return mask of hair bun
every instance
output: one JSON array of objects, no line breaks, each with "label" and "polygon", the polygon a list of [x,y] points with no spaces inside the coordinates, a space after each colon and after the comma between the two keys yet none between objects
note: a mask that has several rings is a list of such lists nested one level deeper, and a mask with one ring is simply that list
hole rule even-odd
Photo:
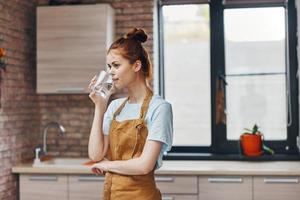
[{"label": "hair bun", "polygon": [[139,28],[134,28],[134,29],[126,34],[125,38],[132,39],[138,41],[142,43],[146,42],[148,37],[144,30]]}]

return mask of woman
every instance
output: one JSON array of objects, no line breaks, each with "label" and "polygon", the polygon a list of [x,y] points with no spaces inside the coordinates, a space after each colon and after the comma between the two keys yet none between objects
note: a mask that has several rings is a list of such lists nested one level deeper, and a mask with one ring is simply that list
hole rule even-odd
[{"label": "woman", "polygon": [[[105,173],[104,196],[103,200],[132,200],[137,198],[140,200],[158,200],[162,198],[160,192],[156,187],[154,176],[154,170],[159,168],[162,163],[163,152],[170,150],[172,145],[172,108],[170,104],[157,95],[153,95],[152,90],[148,87],[148,82],[151,78],[152,70],[148,54],[141,44],[147,40],[147,36],[142,29],[133,29],[133,30],[117,40],[110,47],[107,54],[108,69],[112,76],[116,90],[126,89],[129,97],[113,100],[107,108],[107,100],[91,92],[89,96],[95,104],[95,113],[89,140],[89,144],[88,151],[90,159],[97,163],[92,166],[92,171],[97,174],[101,174]],[[95,80],[92,79],[89,86],[90,87],[94,84]]]}]

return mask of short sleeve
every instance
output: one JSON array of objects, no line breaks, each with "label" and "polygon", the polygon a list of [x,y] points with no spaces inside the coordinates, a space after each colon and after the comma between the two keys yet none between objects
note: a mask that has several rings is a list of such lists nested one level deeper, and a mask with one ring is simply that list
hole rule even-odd
[{"label": "short sleeve", "polygon": [[109,105],[104,115],[103,120],[103,134],[105,135],[109,135],[109,131],[113,117],[114,111],[113,112],[114,104],[116,102],[112,101]]},{"label": "short sleeve", "polygon": [[147,140],[153,140],[162,142],[163,144],[162,150],[163,152],[170,151],[172,146],[173,134],[173,118],[172,107],[170,103],[166,102],[165,102],[161,104],[153,111],[153,115],[151,117],[150,122],[148,128],[148,135]]}]

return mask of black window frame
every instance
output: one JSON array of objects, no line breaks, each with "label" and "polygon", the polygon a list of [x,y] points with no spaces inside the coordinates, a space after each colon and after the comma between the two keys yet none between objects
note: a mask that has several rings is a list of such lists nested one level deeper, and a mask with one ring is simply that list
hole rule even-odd
[{"label": "black window frame", "polygon": [[[288,55],[289,63],[289,77],[290,90],[292,123],[287,129],[287,140],[275,141],[264,141],[265,144],[275,150],[276,154],[299,154],[299,150],[297,146],[297,139],[299,127],[298,82],[297,73],[298,69],[297,54],[297,18],[296,13],[295,0],[290,0],[284,3],[276,3],[244,4],[224,5],[222,0],[212,0],[208,1],[210,13],[210,42],[211,82],[211,139],[211,146],[173,146],[170,152],[165,157],[166,159],[169,155],[181,153],[187,155],[188,153],[221,154],[240,154],[240,145],[238,140],[227,140],[226,135],[226,124],[216,124],[215,107],[216,81],[220,74],[225,75],[225,53],[224,30],[224,10],[228,8],[244,8],[267,7],[278,7],[278,6],[286,8],[287,14],[286,20],[287,30]],[[205,1],[197,0],[158,0],[158,15],[159,63],[159,68],[158,72],[159,78],[159,94],[165,99],[164,76],[164,59],[163,54],[164,50],[163,39],[163,24],[162,7],[166,5],[176,5],[201,4]]]}]

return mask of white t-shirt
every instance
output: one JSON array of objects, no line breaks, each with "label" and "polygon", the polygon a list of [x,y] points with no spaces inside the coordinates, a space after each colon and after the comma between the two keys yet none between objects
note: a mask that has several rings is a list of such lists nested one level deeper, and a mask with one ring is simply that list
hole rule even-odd
[{"label": "white t-shirt", "polygon": [[[171,150],[173,137],[173,119],[172,108],[171,104],[166,101],[158,95],[153,95],[148,108],[145,118],[148,130],[148,135],[147,140],[152,140],[159,141],[163,143],[162,149],[159,156],[154,169],[159,169],[162,165],[162,161],[163,153]],[[138,119],[140,114],[140,110],[143,103],[128,103],[128,100],[120,113],[120,114],[116,116],[116,120],[120,122],[121,121],[133,119]],[[116,99],[111,102],[108,107],[104,115],[103,126],[103,134],[108,135],[113,116],[114,113],[125,100],[127,98],[119,98],[121,99]]]}]

